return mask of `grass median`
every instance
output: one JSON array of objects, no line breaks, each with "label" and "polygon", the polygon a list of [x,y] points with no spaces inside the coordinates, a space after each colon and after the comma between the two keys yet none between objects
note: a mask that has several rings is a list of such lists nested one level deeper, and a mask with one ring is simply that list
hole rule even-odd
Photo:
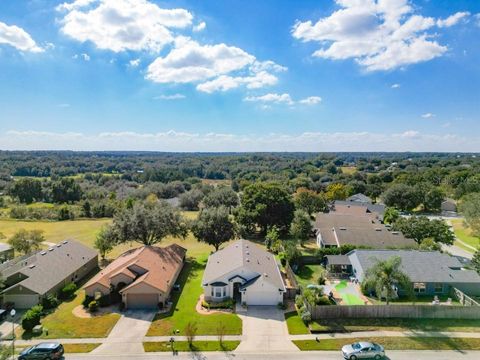
[{"label": "grass median", "polygon": [[[176,341],[173,346],[173,350],[181,352],[196,352],[219,351],[223,351],[227,352],[232,351],[236,349],[240,343],[240,341],[224,341],[221,343],[218,341],[193,341],[192,346],[186,341]],[[143,344],[145,352],[168,352],[172,351],[172,345],[168,342],[144,342]]]}]

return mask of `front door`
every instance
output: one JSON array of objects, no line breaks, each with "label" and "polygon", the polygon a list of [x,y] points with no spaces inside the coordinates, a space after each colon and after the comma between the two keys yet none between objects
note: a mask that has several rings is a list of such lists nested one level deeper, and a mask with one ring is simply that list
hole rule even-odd
[{"label": "front door", "polygon": [[237,302],[241,302],[241,295],[240,288],[241,284],[240,282],[236,282],[234,283],[233,284],[233,299]]}]

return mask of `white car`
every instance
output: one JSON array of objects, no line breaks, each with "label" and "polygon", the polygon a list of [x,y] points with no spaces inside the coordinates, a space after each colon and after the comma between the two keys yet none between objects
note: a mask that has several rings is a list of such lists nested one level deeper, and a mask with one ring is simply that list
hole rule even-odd
[{"label": "white car", "polygon": [[379,360],[385,358],[385,351],[383,347],[377,344],[368,342],[357,342],[350,345],[346,345],[342,347],[342,353],[344,358],[348,360],[367,359],[372,359]]}]

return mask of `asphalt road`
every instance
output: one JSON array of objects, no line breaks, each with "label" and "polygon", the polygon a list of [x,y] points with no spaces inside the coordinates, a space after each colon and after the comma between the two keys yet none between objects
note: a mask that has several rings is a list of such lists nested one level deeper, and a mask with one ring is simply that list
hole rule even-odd
[{"label": "asphalt road", "polygon": [[[175,356],[170,353],[155,353],[155,354],[115,356],[86,354],[87,355],[66,355],[65,360],[125,360],[130,359],[141,360],[164,359],[195,360],[254,360],[258,359],[265,360],[341,360],[342,356],[337,352],[313,352],[291,353],[277,353],[272,352],[268,353],[251,353],[247,354],[231,353],[181,353]],[[390,351],[386,360],[476,360],[480,359],[480,351],[465,352],[455,351]]]}]

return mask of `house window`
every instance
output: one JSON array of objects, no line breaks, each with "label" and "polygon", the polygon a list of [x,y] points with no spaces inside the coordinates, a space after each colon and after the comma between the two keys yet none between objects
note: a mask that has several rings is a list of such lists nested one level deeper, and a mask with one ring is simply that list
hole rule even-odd
[{"label": "house window", "polygon": [[215,294],[214,296],[218,298],[222,297],[222,288],[220,287],[215,287]]},{"label": "house window", "polygon": [[226,287],[223,287],[223,297],[226,297]]},{"label": "house window", "polygon": [[443,284],[439,283],[440,284],[435,284],[435,293],[443,293]]},{"label": "house window", "polygon": [[426,292],[426,284],[424,283],[415,283],[413,284],[414,292],[417,293],[421,294]]}]

